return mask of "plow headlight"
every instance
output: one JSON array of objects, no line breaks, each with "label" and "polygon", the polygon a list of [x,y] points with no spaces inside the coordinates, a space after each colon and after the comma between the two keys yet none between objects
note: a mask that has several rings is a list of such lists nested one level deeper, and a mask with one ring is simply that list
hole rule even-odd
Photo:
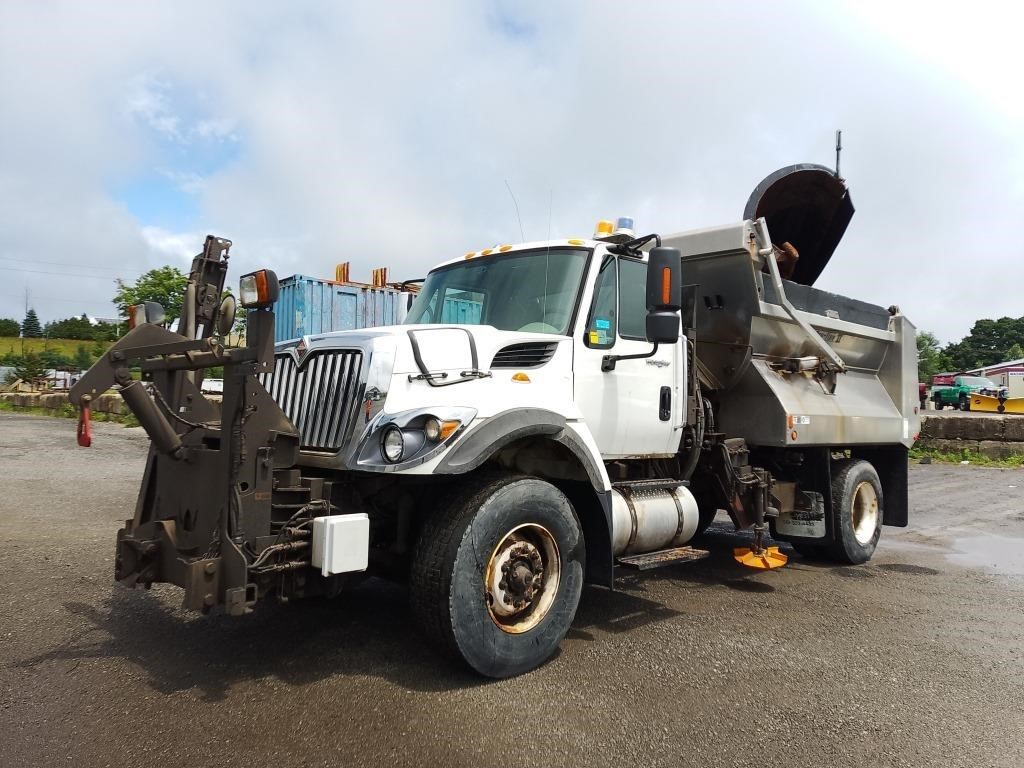
[{"label": "plow headlight", "polygon": [[279,284],[277,276],[273,271],[264,269],[244,275],[240,279],[239,301],[242,306],[246,308],[257,309],[266,308],[272,305],[277,299],[279,295]]}]

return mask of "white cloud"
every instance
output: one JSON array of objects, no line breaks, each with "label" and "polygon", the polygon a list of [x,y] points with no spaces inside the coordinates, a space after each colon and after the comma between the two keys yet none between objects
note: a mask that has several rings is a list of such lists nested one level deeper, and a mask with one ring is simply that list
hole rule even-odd
[{"label": "white cloud", "polygon": [[[753,185],[775,168],[801,160],[831,163],[833,129],[844,128],[844,168],[858,212],[820,286],[886,305],[898,302],[915,322],[949,340],[964,334],[977,316],[1024,315],[1024,306],[992,276],[1014,274],[1022,251],[1013,228],[1024,202],[1021,104],[1013,100],[1012,22],[978,6],[930,10],[924,23],[905,1],[882,5],[629,3],[452,2],[286,6],[267,3],[163,3],[128,6],[8,3],[0,7],[0,70],[22,74],[0,82],[0,255],[76,256],[100,271],[136,273],[165,261],[188,259],[208,231],[234,238],[233,275],[262,262],[278,270],[328,276],[337,261],[352,261],[355,277],[386,263],[394,276],[422,276],[434,262],[469,249],[519,239],[519,225],[504,180],[516,191],[526,236],[585,234],[600,217],[633,214],[641,230],[674,231],[736,219]],[[132,219],[109,195],[115,183],[156,171],[197,200],[200,213],[181,234]],[[232,161],[212,170],[199,160],[208,145],[232,145]],[[20,313],[18,281],[0,292],[0,316]],[[111,290],[99,280],[79,280],[72,289],[104,303]],[[56,302],[38,307],[45,319],[72,306]],[[204,44],[197,30],[218,29],[215,45]]]},{"label": "white cloud", "polygon": [[138,118],[159,135],[176,142],[183,143],[186,139],[181,130],[181,118],[172,112],[169,102],[168,92],[170,88],[167,83],[148,75],[142,75],[135,79],[125,100],[125,110],[130,117]]}]

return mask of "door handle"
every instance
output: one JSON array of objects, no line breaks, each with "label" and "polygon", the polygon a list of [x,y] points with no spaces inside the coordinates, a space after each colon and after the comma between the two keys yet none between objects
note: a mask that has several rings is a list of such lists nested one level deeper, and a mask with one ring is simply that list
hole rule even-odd
[{"label": "door handle", "polygon": [[659,417],[661,421],[669,421],[671,417],[671,388],[668,386],[664,386],[660,388],[659,409]]}]

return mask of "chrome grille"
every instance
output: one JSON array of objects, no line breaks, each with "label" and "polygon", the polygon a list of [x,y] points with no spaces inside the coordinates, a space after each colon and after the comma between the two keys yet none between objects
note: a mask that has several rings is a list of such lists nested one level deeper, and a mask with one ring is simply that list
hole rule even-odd
[{"label": "chrome grille", "polygon": [[301,448],[337,451],[343,444],[358,410],[358,392],[362,354],[355,350],[312,351],[298,366],[290,353],[277,354],[274,373],[260,375],[260,381],[299,431]]}]

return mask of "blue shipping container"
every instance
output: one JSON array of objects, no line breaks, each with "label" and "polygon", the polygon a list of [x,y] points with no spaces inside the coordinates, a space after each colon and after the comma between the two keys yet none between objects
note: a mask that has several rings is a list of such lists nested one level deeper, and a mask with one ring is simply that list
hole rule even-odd
[{"label": "blue shipping container", "polygon": [[404,320],[408,295],[394,289],[365,287],[298,275],[281,279],[279,299],[274,305],[275,317],[275,341],[283,341],[309,335],[341,330],[347,330],[397,324]]},{"label": "blue shipping container", "polygon": [[[304,336],[329,332],[399,324],[405,320],[410,295],[391,288],[372,288],[297,275],[280,280],[280,295],[274,306],[275,318],[275,341],[280,342]],[[447,299],[442,310],[441,323],[464,324],[479,324],[482,304],[462,299]]]},{"label": "blue shipping container", "polygon": [[441,323],[464,324],[479,324],[480,320],[482,307],[481,303],[462,299],[446,299],[442,309]]}]

